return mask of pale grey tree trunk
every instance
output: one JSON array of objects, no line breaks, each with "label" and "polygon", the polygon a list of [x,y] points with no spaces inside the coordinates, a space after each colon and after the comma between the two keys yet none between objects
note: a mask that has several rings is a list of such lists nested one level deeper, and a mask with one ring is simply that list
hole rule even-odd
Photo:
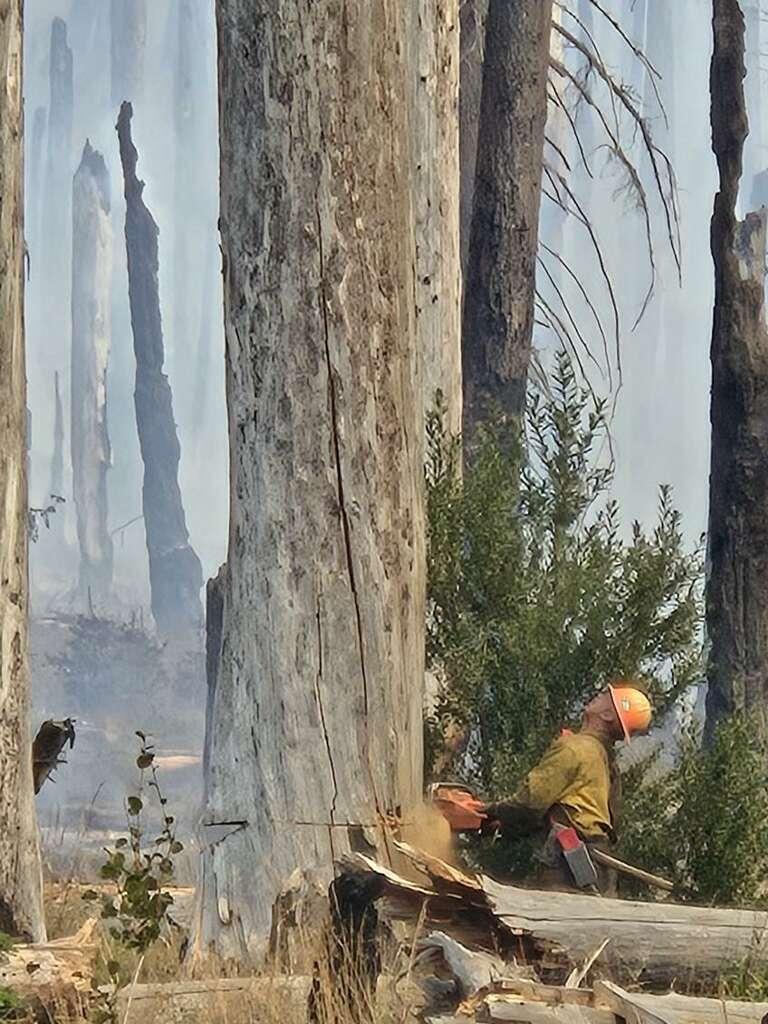
[{"label": "pale grey tree trunk", "polygon": [[717,722],[729,713],[746,709],[765,717],[768,696],[768,412],[768,330],[765,323],[766,211],[748,214],[743,223],[736,220],[736,209],[748,123],[744,92],[744,17],[738,0],[713,0],[714,48],[711,67],[712,141],[720,176],[711,225],[711,244],[715,270],[715,299],[711,351],[712,373],[711,409],[712,443],[710,480],[709,547],[710,574],[707,581],[706,622],[710,651],[708,670],[707,729],[710,734]]},{"label": "pale grey tree trunk", "polygon": [[49,492],[51,496],[63,497],[64,483],[64,420],[60,386],[59,372],[54,370],[54,429]]},{"label": "pale grey tree trunk", "polygon": [[112,102],[116,109],[123,101],[137,102],[142,98],[147,28],[147,0],[111,0],[110,22],[111,26],[111,88]]},{"label": "pale grey tree trunk", "polygon": [[201,589],[202,571],[199,559],[190,544],[178,478],[180,447],[174,418],[171,388],[163,371],[164,353],[158,282],[158,228],[142,197],[144,185],[136,176],[138,155],[131,137],[132,105],[123,102],[117,124],[126,200],[125,229],[131,317],[136,363],[135,407],[144,473],[142,497],[149,561],[152,611],[158,630],[167,637],[196,631],[202,623]]},{"label": "pale grey tree trunk", "polygon": [[72,280],[71,429],[70,434],[74,497],[80,558],[78,592],[82,607],[90,607],[92,601],[103,604],[110,596],[113,572],[113,548],[108,526],[107,476],[110,464],[110,447],[107,422],[107,372],[111,339],[112,232],[110,218],[110,186],[108,170],[102,156],[86,142],[79,167],[73,179],[73,223]]},{"label": "pale grey tree trunk", "polygon": [[444,424],[453,436],[460,432],[462,404],[460,323],[461,319],[459,136],[459,0],[413,0],[410,41],[413,48],[409,73],[411,88],[411,127],[414,150],[414,205],[416,232],[416,310],[417,342],[424,356],[424,391],[425,413],[435,407],[438,396],[444,412]]},{"label": "pale grey tree trunk", "polygon": [[[62,324],[69,308],[71,229],[72,137],[74,100],[73,87],[73,55],[67,41],[67,25],[61,18],[55,18],[52,23],[50,48],[47,159],[43,213],[46,244],[41,250],[40,270],[45,278],[44,301],[44,322],[48,324]],[[62,371],[69,363],[68,331],[61,328],[48,333],[48,346],[45,354],[49,366]]]},{"label": "pale grey tree trunk", "polygon": [[26,427],[26,386],[23,317],[23,147],[22,86],[22,0],[4,0],[0,5],[0,79],[4,83],[0,98],[0,778],[0,931],[42,942],[46,938],[42,901],[42,877],[34,803],[29,713],[29,672],[27,652],[28,608],[28,522]]},{"label": "pale grey tree trunk", "polygon": [[210,683],[197,953],[211,948],[236,957],[263,954],[274,896],[296,867],[312,867],[328,882],[334,858],[353,847],[387,853],[386,816],[408,817],[421,794],[424,634],[423,388],[413,306],[414,236],[407,55],[411,0],[220,0],[217,4],[220,85],[221,195],[231,472],[231,512],[228,563],[208,604],[219,609],[209,635]]},{"label": "pale grey tree trunk", "polygon": [[547,111],[547,77],[549,64],[552,0],[531,4],[524,0],[490,0],[486,25],[481,106],[472,221],[463,322],[464,422],[466,435],[496,407],[505,415],[518,419],[523,412],[533,333],[535,277],[544,136]]}]

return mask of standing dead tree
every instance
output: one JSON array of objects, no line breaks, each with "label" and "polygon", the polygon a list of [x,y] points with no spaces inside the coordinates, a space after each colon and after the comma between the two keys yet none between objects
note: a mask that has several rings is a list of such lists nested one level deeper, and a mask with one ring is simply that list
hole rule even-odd
[{"label": "standing dead tree", "polygon": [[[50,98],[48,110],[47,158],[44,207],[44,227],[45,241],[42,272],[46,279],[44,316],[47,325],[64,322],[69,303],[68,298],[71,217],[72,141],[74,102],[73,69],[73,55],[67,41],[67,25],[61,18],[54,18],[51,29],[49,76]],[[69,362],[66,330],[50,331],[48,351],[44,354],[49,365],[62,370]]]},{"label": "standing dead tree", "polygon": [[73,180],[72,278],[71,425],[70,433],[74,499],[80,555],[78,593],[81,605],[88,608],[91,600],[105,601],[110,595],[113,571],[113,548],[108,526],[107,474],[110,464],[110,448],[107,421],[107,370],[111,338],[111,293],[112,241],[109,174],[103,157],[86,142],[80,164]]},{"label": "standing dead tree", "polygon": [[54,371],[54,423],[53,450],[51,463],[49,496],[63,497],[64,483],[64,422],[59,375],[59,371]]},{"label": "standing dead tree", "polygon": [[486,25],[482,91],[472,217],[465,294],[462,343],[464,375],[464,426],[466,437],[496,407],[514,418],[520,418],[524,406],[534,318],[535,273],[547,103],[552,0],[531,4],[523,0],[490,0]]},{"label": "standing dead tree", "polygon": [[462,277],[466,280],[473,205],[478,134],[482,89],[485,22],[487,16],[488,0],[460,0],[460,77],[459,100],[460,150],[460,236]]},{"label": "standing dead tree", "polygon": [[23,205],[22,0],[10,0],[4,4],[0,24],[0,77],[4,84],[0,97],[0,778],[0,930],[39,942],[46,939],[42,901],[42,876],[34,805],[29,714],[29,673],[27,653],[28,606],[28,517],[26,426],[26,384],[23,319]]},{"label": "standing dead tree", "polygon": [[126,99],[135,102],[140,99],[143,85],[147,27],[147,7],[146,0],[111,0],[110,20],[111,30],[111,89],[112,103],[116,107]]},{"label": "standing dead tree", "polygon": [[131,317],[136,362],[135,407],[142,459],[144,464],[143,509],[149,559],[152,611],[159,631],[168,636],[199,629],[202,619],[200,592],[202,581],[201,563],[190,544],[178,478],[180,447],[174,420],[171,388],[163,371],[164,353],[158,283],[158,228],[142,197],[144,184],[136,175],[138,154],[131,137],[132,105],[126,102],[121,105],[117,128],[123,173],[126,204],[125,228]]},{"label": "standing dead tree", "polygon": [[446,427],[452,436],[460,433],[462,400],[460,331],[461,315],[459,131],[459,0],[414,0],[411,6],[413,24],[408,37],[413,49],[409,69],[411,88],[411,132],[413,143],[415,221],[416,231],[416,305],[418,344],[424,356],[424,388],[425,412],[432,410],[439,394]]},{"label": "standing dead tree", "polygon": [[423,406],[413,304],[415,263],[407,57],[411,9],[407,0],[218,0],[221,155],[221,206],[231,473],[230,540],[227,565],[210,596],[213,624],[209,637],[209,684],[200,909],[196,948],[241,957],[262,954],[270,931],[272,902],[295,868],[312,865],[328,883],[334,859],[351,848],[387,851],[389,818],[408,818],[421,795],[424,614]]},{"label": "standing dead tree", "polygon": [[709,732],[724,715],[744,708],[764,714],[768,695],[768,447],[768,331],[765,320],[766,210],[750,214],[740,223],[735,214],[742,169],[742,153],[748,129],[744,92],[744,17],[738,0],[713,0],[714,48],[710,74],[712,141],[720,178],[711,224],[711,246],[715,271],[715,296],[711,351],[712,377],[711,404],[712,439],[710,485],[709,544],[710,569],[706,598],[706,619],[710,648],[708,671],[707,726]]}]

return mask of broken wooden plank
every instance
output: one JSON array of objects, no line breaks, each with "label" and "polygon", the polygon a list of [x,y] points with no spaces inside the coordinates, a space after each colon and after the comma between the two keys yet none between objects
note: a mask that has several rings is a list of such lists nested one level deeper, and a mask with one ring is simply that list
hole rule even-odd
[{"label": "broken wooden plank", "polygon": [[752,1003],[730,1000],[712,999],[691,997],[678,994],[654,995],[626,991],[615,984],[608,982],[598,982],[595,986],[595,1002],[625,1019],[626,1024],[726,1024],[762,1024],[768,1016],[768,1003]]}]

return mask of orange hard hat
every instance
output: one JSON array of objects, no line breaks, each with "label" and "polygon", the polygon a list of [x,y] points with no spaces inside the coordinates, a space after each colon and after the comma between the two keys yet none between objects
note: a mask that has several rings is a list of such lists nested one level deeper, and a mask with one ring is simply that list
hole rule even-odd
[{"label": "orange hard hat", "polygon": [[630,684],[616,682],[607,686],[626,739],[629,743],[632,735],[647,732],[651,722],[653,711],[652,706],[647,696],[640,690]]}]

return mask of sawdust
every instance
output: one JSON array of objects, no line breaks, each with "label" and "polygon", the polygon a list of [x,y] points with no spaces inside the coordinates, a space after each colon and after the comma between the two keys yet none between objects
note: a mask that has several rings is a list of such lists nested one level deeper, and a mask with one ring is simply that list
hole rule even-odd
[{"label": "sawdust", "polygon": [[402,826],[402,837],[403,841],[455,867],[460,866],[456,845],[455,837],[446,819],[431,802],[425,802],[415,810],[410,823]]}]

